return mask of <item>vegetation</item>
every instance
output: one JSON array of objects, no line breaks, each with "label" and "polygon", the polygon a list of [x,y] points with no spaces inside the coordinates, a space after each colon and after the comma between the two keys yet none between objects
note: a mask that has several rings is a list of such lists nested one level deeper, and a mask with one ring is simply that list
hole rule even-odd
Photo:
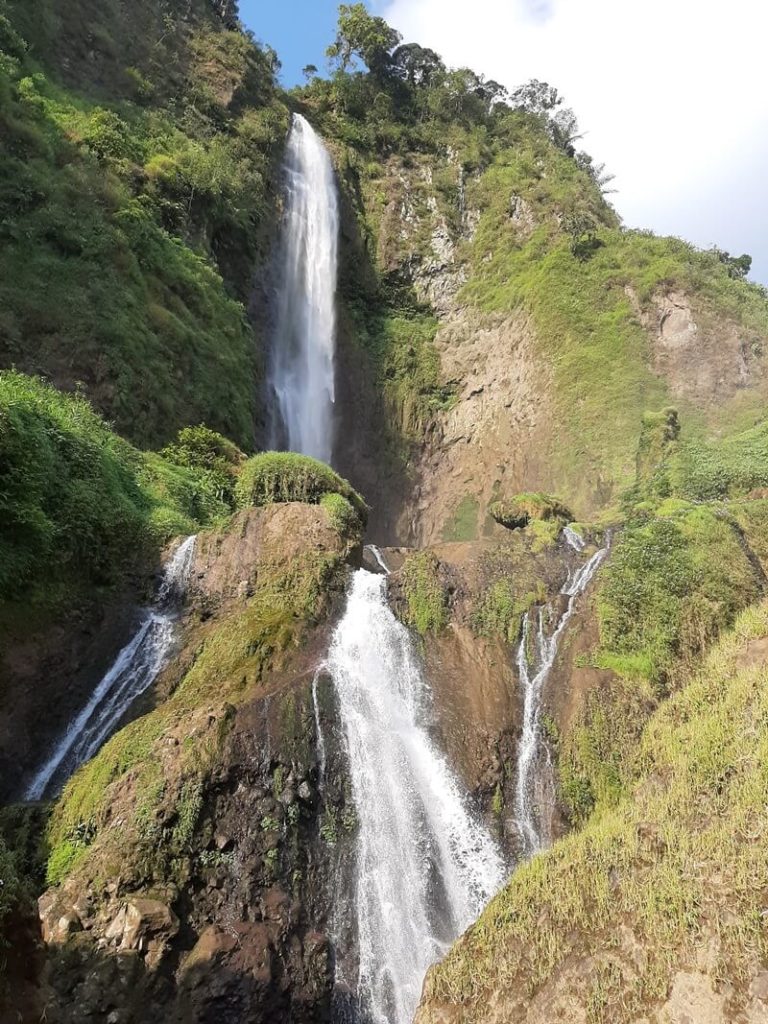
[{"label": "vegetation", "polygon": [[532,521],[539,520],[543,521],[558,520],[565,523],[573,519],[571,512],[558,498],[540,493],[521,493],[510,499],[494,501],[489,508],[490,515],[501,525],[509,529],[524,528]]},{"label": "vegetation", "polygon": [[13,372],[0,373],[0,463],[3,479],[0,497],[0,602],[32,596],[47,600],[71,593],[72,588],[116,584],[128,567],[172,536],[190,532],[225,515],[229,511],[209,474],[193,468],[173,465],[157,455],[141,453],[113,433],[82,395],[66,396],[41,381]]},{"label": "vegetation", "polygon": [[[719,643],[689,685],[659,709],[645,728],[632,774],[631,795],[516,871],[510,882],[426,982],[427,999],[462,1005],[465,1021],[479,1020],[493,990],[504,987],[504,998],[529,1000],[565,961],[591,964],[582,977],[584,1004],[592,1007],[590,1020],[618,1024],[639,1018],[646,1007],[667,996],[672,972],[692,963],[705,933],[719,936],[718,958],[736,984],[735,999],[747,998],[739,984],[766,956],[765,933],[761,921],[762,880],[768,868],[765,845],[754,838],[765,826],[768,693],[765,664],[749,658],[750,644],[768,633],[768,603],[741,613],[732,632]],[[605,935],[617,935],[628,921],[643,954],[624,969],[620,944],[606,945]]]},{"label": "vegetation", "polygon": [[[273,58],[240,32],[226,29],[203,0],[195,0],[195,20],[142,0],[126,9],[112,0],[100,5],[40,0],[31,18],[28,4],[1,0],[0,17],[5,27],[0,43],[0,366],[45,373],[66,390],[82,381],[89,397],[123,434],[144,445],[164,443],[184,424],[205,421],[245,446],[252,446],[258,373],[253,335],[243,307],[263,244],[263,223],[271,204],[270,177],[287,124],[287,111],[277,98]],[[90,39],[94,52],[84,60],[83,39]]]},{"label": "vegetation", "polygon": [[448,624],[448,603],[446,590],[440,576],[440,565],[436,557],[430,551],[420,551],[408,556],[402,568],[402,583],[407,605],[405,617],[408,625],[415,629],[423,636],[431,632],[438,633]]},{"label": "vegetation", "polygon": [[364,522],[367,517],[367,507],[361,496],[345,481],[325,464],[310,457],[289,452],[267,452],[253,457],[243,464],[236,487],[237,503],[242,507],[250,505],[260,506],[280,502],[301,502],[316,504],[326,495],[337,494],[344,498]]},{"label": "vegetation", "polygon": [[[347,552],[350,536],[339,534],[339,544],[326,550],[308,545],[302,555],[287,560],[275,543],[262,546],[255,569],[259,584],[252,598],[230,610],[229,614],[202,627],[195,659],[170,697],[156,709],[122,729],[69,782],[55,808],[48,829],[49,856],[47,870],[49,885],[62,881],[97,843],[109,821],[111,783],[130,775],[136,794],[134,821],[127,824],[149,869],[162,878],[175,870],[173,862],[189,839],[199,809],[200,787],[225,738],[233,707],[248,697],[280,661],[300,643],[310,625],[319,620],[326,611],[331,594],[345,586]],[[162,737],[190,735],[190,721],[203,708],[197,733],[177,751],[167,765],[162,755]],[[156,828],[158,806],[174,798],[178,796],[174,816]]]}]

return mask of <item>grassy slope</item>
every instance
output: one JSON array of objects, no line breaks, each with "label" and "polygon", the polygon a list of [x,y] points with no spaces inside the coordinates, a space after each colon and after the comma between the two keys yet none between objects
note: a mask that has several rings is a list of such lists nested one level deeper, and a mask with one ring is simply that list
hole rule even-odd
[{"label": "grassy slope", "polygon": [[[273,168],[287,124],[287,111],[277,98],[271,59],[239,32],[226,31],[205,3],[195,3],[189,21],[149,4],[56,5],[40,0],[33,19],[28,5],[0,3],[0,365],[46,374],[66,389],[81,381],[99,409],[112,419],[121,433],[142,444],[162,444],[183,424],[204,420],[247,447],[253,437],[259,369],[253,335],[243,309],[271,210]],[[10,27],[6,14],[29,36],[29,44]]]},{"label": "grassy slope", "polygon": [[72,600],[74,592],[114,584],[130,569],[157,552],[160,545],[175,535],[187,534],[230,513],[208,471],[176,464],[154,453],[142,453],[115,434],[81,395],[66,396],[40,381],[11,371],[0,374],[0,465],[4,471],[0,497],[0,606],[15,600],[53,606]]},{"label": "grassy slope", "polygon": [[[508,1021],[523,1019],[523,1007],[569,957],[598,957],[582,980],[579,998],[591,1023],[635,1020],[650,1004],[666,995],[673,970],[689,961],[704,930],[718,936],[717,969],[734,982],[737,1000],[744,997],[744,983],[768,951],[762,908],[768,853],[764,838],[768,800],[768,676],[763,639],[768,633],[768,606],[765,602],[741,614],[733,630],[714,649],[695,678],[655,714],[644,731],[635,762],[631,791],[617,806],[595,817],[584,830],[557,843],[553,849],[520,868],[505,889],[430,977],[426,991],[427,1002],[461,1004],[463,1022],[484,1020],[490,992],[501,992],[510,1007]],[[627,924],[643,947],[643,956],[632,965],[621,960],[621,924]]]}]

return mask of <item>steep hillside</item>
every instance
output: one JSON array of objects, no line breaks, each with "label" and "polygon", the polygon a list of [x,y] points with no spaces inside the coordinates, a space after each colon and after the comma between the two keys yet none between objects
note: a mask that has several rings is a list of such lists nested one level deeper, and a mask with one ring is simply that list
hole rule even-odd
[{"label": "steep hillside", "polygon": [[0,6],[0,254],[0,367],[42,373],[66,391],[82,385],[100,412],[115,422],[119,432],[146,446],[163,444],[182,426],[204,420],[244,446],[252,446],[261,413],[259,350],[246,315],[254,272],[267,253],[276,198],[275,176],[288,115],[276,92],[274,56],[261,50],[208,2],[158,4],[3,2]]},{"label": "steep hillside", "polygon": [[645,729],[635,757],[630,796],[515,873],[510,883],[427,981],[417,1024],[465,1022],[616,1022],[645,1020],[681,1024],[689,1020],[756,1024],[765,1018],[767,1001],[765,909],[766,707],[768,608],[764,602],[743,614],[687,686],[656,714]]}]

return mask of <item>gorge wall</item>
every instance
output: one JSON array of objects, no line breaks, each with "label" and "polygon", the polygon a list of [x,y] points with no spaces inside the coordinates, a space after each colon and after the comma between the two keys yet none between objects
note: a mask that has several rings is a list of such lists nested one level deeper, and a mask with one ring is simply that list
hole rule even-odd
[{"label": "gorge wall", "polygon": [[[556,113],[391,36],[386,53],[285,94],[276,83],[276,55],[254,42],[236,21],[235,5],[205,2],[0,4],[0,797],[14,801],[137,626],[174,538],[198,535],[174,651],[112,738],[52,800],[0,812],[0,926],[10,941],[0,999],[2,1020],[235,1022],[364,1020],[354,904],[361,821],[337,686],[324,663],[341,620],[351,572],[381,568],[363,539],[384,546],[389,605],[410,634],[377,605],[431,696],[418,720],[419,749],[432,751],[460,794],[453,803],[511,870],[532,851],[521,832],[518,798],[524,684],[566,614],[535,713],[537,844],[554,848],[519,867],[474,928],[430,971],[417,1021],[760,1021],[766,1017],[762,771],[765,596],[768,563],[767,300],[716,253],[622,227],[603,194],[600,171],[562,135]],[[275,314],[285,207],[285,147],[292,119],[327,146],[338,191],[339,275],[336,298],[325,293],[326,325],[336,322],[328,468],[286,455],[246,457],[266,444],[276,387],[269,342],[281,317]],[[417,1000],[411,960],[433,959],[468,920],[434,914],[404,960],[410,970],[407,1006],[380,980],[377,1007],[392,1022]],[[441,838],[418,823],[419,870],[443,882],[432,845]],[[573,589],[584,566],[611,545],[589,588]]]}]

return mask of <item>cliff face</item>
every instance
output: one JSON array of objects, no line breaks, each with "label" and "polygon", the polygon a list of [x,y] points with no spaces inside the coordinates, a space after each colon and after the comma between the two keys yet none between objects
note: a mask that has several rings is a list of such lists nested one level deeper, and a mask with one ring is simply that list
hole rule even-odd
[{"label": "cliff face", "polygon": [[[49,825],[48,880],[58,884],[39,900],[43,939],[48,945],[47,966],[34,998],[51,1020],[121,1020],[320,1021],[328,1018],[333,978],[328,926],[333,894],[329,884],[343,856],[348,807],[328,685],[313,686],[316,665],[328,644],[328,615],[339,601],[355,542],[340,537],[318,506],[287,504],[240,514],[226,532],[199,536],[189,604],[180,639],[180,653],[153,690],[156,707],[119,733],[65,790]],[[325,725],[327,742],[323,777],[318,763],[316,719]]]},{"label": "cliff face", "polygon": [[[280,207],[279,162],[291,107],[302,110],[324,136],[336,165],[342,213],[334,464],[370,501],[369,539],[389,546],[391,605],[416,636],[435,701],[433,731],[514,866],[522,852],[513,808],[522,717],[519,647],[522,617],[563,613],[563,588],[600,543],[612,548],[591,589],[579,595],[542,694],[542,812],[546,840],[571,835],[513,874],[509,885],[427,980],[419,1022],[672,1021],[767,1020],[763,915],[764,715],[768,493],[766,422],[768,310],[764,293],[734,276],[718,255],[620,227],[588,159],[560,136],[548,112],[499,102],[471,72],[342,73],[286,96],[276,87],[274,56],[243,33],[227,0],[135,4],[0,0],[0,366],[46,375],[63,392],[78,388],[136,444],[157,448],[201,419],[227,436],[181,436],[160,456],[129,446],[76,398],[9,372],[0,386],[0,459],[7,478],[0,534],[0,636],[3,641],[1,795],[13,794],[131,633],[135,605],[148,598],[162,543],[200,530],[178,653],[112,741],[72,779],[54,806],[0,814],[0,916],[14,943],[5,1005],[21,1019],[150,1024],[154,1021],[327,1022],[334,993],[333,908],[350,883],[356,820],[330,682],[317,672],[361,542],[363,505],[341,480],[331,490],[342,508],[286,499],[274,491],[235,500],[244,458],[264,424],[262,366],[272,298],[269,264]],[[571,520],[584,545],[578,557],[562,531]],[[306,490],[313,469],[279,470]]]}]

